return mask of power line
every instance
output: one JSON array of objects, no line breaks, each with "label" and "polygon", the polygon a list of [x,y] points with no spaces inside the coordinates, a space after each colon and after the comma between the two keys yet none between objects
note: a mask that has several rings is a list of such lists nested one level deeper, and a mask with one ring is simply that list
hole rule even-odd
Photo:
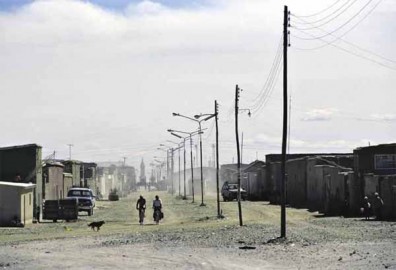
[{"label": "power line", "polygon": [[[343,51],[353,55],[380,65],[384,67],[392,70],[396,70],[396,67],[392,67],[376,60],[363,55],[357,53],[349,50],[337,45],[323,39],[319,39],[322,41],[328,44],[329,45],[339,49]],[[314,37],[314,35],[304,32],[306,34]],[[300,49],[300,48],[293,46],[291,46],[295,49]],[[291,35],[294,37],[295,37],[295,35]]]},{"label": "power line", "polygon": [[[281,37],[278,46],[277,51],[275,56],[270,70],[269,75],[266,80],[266,81],[263,86],[260,92],[253,100],[254,101],[262,98],[263,93],[265,93],[269,79],[274,69],[276,64],[278,61],[279,56],[281,55],[282,43],[282,39]],[[253,106],[250,107],[254,107],[254,104]]]},{"label": "power line", "polygon": [[[330,9],[342,0],[338,0],[336,1],[328,7],[320,11],[313,14],[302,16],[300,17],[313,17],[325,12]],[[351,0],[346,1],[348,2]]]},{"label": "power line", "polygon": [[[346,43],[363,51],[367,52],[385,60],[395,63],[396,63],[396,61],[390,59],[382,56],[376,53],[361,47],[351,42],[347,41],[341,38],[343,37],[354,29],[364,20],[368,17],[383,0],[379,0],[376,5],[362,18],[352,27],[347,31],[342,34],[342,35],[338,36],[331,34],[330,35],[336,38],[334,39],[328,43],[323,44],[323,45],[311,48],[298,48],[301,50],[315,50],[320,49],[329,45],[336,42],[336,41],[340,40]],[[318,29],[322,31],[322,32],[329,33],[323,29],[316,27]],[[300,29],[295,28],[301,32],[306,33]],[[299,38],[300,37],[294,36],[295,37]],[[294,28],[296,27],[291,26]]]},{"label": "power line", "polygon": [[[351,0],[349,0],[346,2],[340,7],[330,14],[318,20],[314,21],[310,21],[309,23],[317,23],[325,20],[331,16],[335,14],[340,10],[346,6]],[[325,23],[323,24],[326,24],[334,20],[341,15],[346,12],[349,8],[355,4],[358,0],[354,0],[353,2],[338,14],[334,17],[329,20]],[[303,16],[296,15],[294,14],[290,14],[294,17],[305,17]],[[308,22],[302,22],[299,24],[308,24]]]},{"label": "power line", "polygon": [[321,39],[334,33],[338,31],[348,24],[364,10],[373,0],[369,0],[357,13],[340,26],[336,28],[336,29],[329,32],[321,36],[315,36],[312,38],[310,38],[296,37],[303,40],[310,40]]},{"label": "power line", "polygon": [[283,67],[282,61],[283,57],[281,57],[277,65],[276,70],[274,76],[272,76],[269,87],[268,86],[268,91],[266,95],[264,100],[262,102],[253,112],[255,119],[259,114],[259,113],[262,109],[267,103],[271,94],[275,87],[278,80],[281,68],[282,67]]},{"label": "power line", "polygon": [[[333,21],[348,10],[357,0],[355,0],[352,4],[347,7],[342,11],[338,14],[332,18],[331,18],[327,21],[317,26],[319,27],[323,26]],[[303,22],[300,24],[311,24],[311,25],[322,21],[328,18],[330,16],[327,16],[319,20],[310,22]],[[312,27],[308,27],[304,28],[295,27],[302,30],[310,30],[316,28],[316,26]],[[298,18],[301,17],[293,14],[290,14],[294,17]],[[332,13],[331,15],[333,15]]]}]

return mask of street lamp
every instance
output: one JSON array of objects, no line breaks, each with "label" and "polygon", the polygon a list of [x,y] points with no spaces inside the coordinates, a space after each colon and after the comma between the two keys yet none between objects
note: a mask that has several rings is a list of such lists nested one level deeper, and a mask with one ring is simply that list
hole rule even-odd
[{"label": "street lamp", "polygon": [[209,120],[214,117],[215,117],[216,131],[216,183],[217,203],[217,210],[218,218],[222,218],[223,217],[221,213],[220,204],[220,199],[219,180],[219,163],[218,134],[218,105],[216,100],[215,99],[214,109],[215,109],[213,114],[203,114],[195,115],[194,118],[198,120],[200,118],[204,116],[207,116],[200,121],[205,121]]},{"label": "street lamp", "polygon": [[202,161],[203,163],[202,156],[202,135],[201,122],[205,120],[206,119],[199,120],[186,116],[182,115],[178,113],[172,113],[173,116],[179,116],[193,121],[198,123],[199,127],[198,132],[200,140],[200,165],[201,183],[201,205],[199,206],[205,206],[204,201],[204,191],[203,174],[203,168]]},{"label": "street lamp", "polygon": [[[191,163],[191,169],[192,189],[192,203],[194,203],[194,184],[193,169],[193,165],[192,146],[192,135],[195,135],[199,133],[199,129],[198,131],[188,132],[175,130],[169,129],[166,131],[170,132],[170,134],[180,139],[183,139],[184,155],[184,195],[183,200],[187,199],[186,192],[186,154],[185,143],[188,138],[190,138],[190,145]],[[177,134],[177,133],[188,134],[189,136],[183,138],[183,137]],[[202,128],[201,132],[202,134],[202,130],[206,130]]]},{"label": "street lamp", "polygon": [[[179,167],[179,196],[181,196],[181,173],[180,158],[180,149],[181,147],[179,143],[174,142],[170,140],[168,140],[166,141],[177,145],[178,146],[177,151],[178,149],[179,163],[178,161],[179,165],[178,165]],[[172,154],[172,162],[173,160],[173,152]],[[172,176],[172,180],[173,182],[173,178]],[[176,150],[175,148],[174,150]]]},{"label": "street lamp", "polygon": [[[194,135],[201,134],[204,132],[201,130],[205,130],[207,129],[196,130],[198,131],[189,132],[177,130],[168,129],[168,133],[169,132],[173,135],[179,138],[181,138],[183,137],[175,133],[177,133],[188,134],[189,136],[185,138],[184,139],[184,148],[185,146],[185,142],[188,137],[190,138],[190,153],[191,173],[191,178],[192,190],[191,188],[192,196],[192,203],[196,202],[195,201],[194,182],[193,163],[193,152],[192,147],[193,145],[192,140],[192,136]],[[184,174],[184,184],[185,188],[183,189],[186,189],[186,185],[185,180],[186,182],[185,176],[185,172]],[[186,194],[186,190],[184,190],[184,194]]]}]

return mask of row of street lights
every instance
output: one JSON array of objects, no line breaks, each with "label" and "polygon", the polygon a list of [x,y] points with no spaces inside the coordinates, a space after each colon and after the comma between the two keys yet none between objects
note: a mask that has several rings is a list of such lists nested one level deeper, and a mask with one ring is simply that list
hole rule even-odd
[{"label": "row of street lights", "polygon": [[[200,169],[201,191],[201,202],[200,206],[205,206],[204,199],[204,188],[203,173],[203,169],[202,138],[202,129],[201,122],[210,120],[211,118],[215,118],[216,122],[216,174],[217,196],[217,203],[218,217],[221,217],[220,207],[219,190],[219,173],[218,138],[218,105],[216,100],[214,113],[210,114],[202,114],[194,115],[194,118],[177,113],[172,113],[173,116],[181,117],[198,123],[198,130],[191,132],[169,129],[168,130],[172,135],[177,137],[183,139],[184,153],[184,167],[185,165],[185,143],[186,139],[190,138],[191,156],[191,169],[192,185],[192,189],[193,203],[194,201],[194,183],[193,170],[192,147],[192,135],[199,135],[200,155]],[[185,166],[184,168],[184,198],[186,198],[186,194],[185,171]],[[188,134],[189,136],[184,138],[177,133],[184,134]]]}]

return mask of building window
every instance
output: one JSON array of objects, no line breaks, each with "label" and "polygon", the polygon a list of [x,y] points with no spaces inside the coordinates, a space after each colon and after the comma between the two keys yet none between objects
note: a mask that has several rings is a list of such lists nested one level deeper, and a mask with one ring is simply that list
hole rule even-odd
[{"label": "building window", "polygon": [[396,154],[389,154],[387,155],[375,155],[375,169],[379,170],[384,169],[396,169]]},{"label": "building window", "polygon": [[30,193],[29,195],[29,207],[31,204],[31,197],[32,197]]}]

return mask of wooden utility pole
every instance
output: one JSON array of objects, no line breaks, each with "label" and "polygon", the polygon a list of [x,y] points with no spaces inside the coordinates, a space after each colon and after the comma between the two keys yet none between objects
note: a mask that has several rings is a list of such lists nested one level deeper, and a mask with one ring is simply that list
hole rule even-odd
[{"label": "wooden utility pole", "polygon": [[219,142],[218,137],[219,139],[218,126],[218,107],[217,100],[215,100],[215,116],[216,134],[216,178],[217,196],[217,206],[218,218],[220,218],[222,217],[221,213],[220,204],[219,177]]},{"label": "wooden utility pole", "polygon": [[286,238],[286,185],[286,160],[287,138],[287,127],[288,109],[287,104],[288,100],[287,89],[287,58],[288,36],[289,14],[287,5],[284,8],[284,14],[283,37],[283,68],[284,66],[283,75],[283,123],[282,146],[281,173],[281,184],[280,188],[281,196],[281,237]]},{"label": "wooden utility pole", "polygon": [[240,160],[241,162],[240,149],[239,143],[238,124],[238,117],[239,109],[238,105],[240,88],[236,84],[235,103],[235,128],[236,136],[237,156],[237,171],[238,189],[237,196],[238,206],[239,220],[240,226],[243,226],[242,214],[241,201],[241,188],[240,169],[241,165]]}]

